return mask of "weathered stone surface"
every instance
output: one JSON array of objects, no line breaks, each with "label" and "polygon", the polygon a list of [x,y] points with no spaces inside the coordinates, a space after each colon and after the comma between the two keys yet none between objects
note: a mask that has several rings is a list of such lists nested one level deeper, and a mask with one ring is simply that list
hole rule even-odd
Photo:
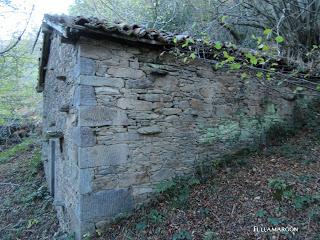
[{"label": "weathered stone surface", "polygon": [[119,98],[118,101],[117,106],[122,109],[132,109],[145,111],[150,110],[152,110],[153,106],[153,104],[147,101],[136,100],[132,99],[124,98]]},{"label": "weathered stone surface", "polygon": [[81,57],[80,58],[79,71],[79,75],[95,75],[96,68],[96,64],[94,60],[92,59]]},{"label": "weathered stone surface", "polygon": [[96,87],[95,90],[96,94],[109,95],[116,95],[120,94],[119,90],[114,88],[108,87]]},{"label": "weathered stone surface", "polygon": [[91,86],[85,86],[81,85],[76,87],[76,90],[74,98],[75,104],[77,106],[94,106],[97,104],[95,94],[94,88]]},{"label": "weathered stone surface", "polygon": [[99,191],[103,190],[112,189],[116,188],[119,184],[119,179],[118,175],[114,174],[109,174],[105,175],[95,175],[95,177],[92,183],[92,187],[93,191]]},{"label": "weathered stone surface", "polygon": [[127,144],[114,144],[116,145],[111,145],[107,146],[103,145],[97,145],[93,147],[80,148],[79,151],[79,167],[81,168],[85,168],[101,166],[121,165],[126,164],[128,160],[129,148]]},{"label": "weathered stone surface", "polygon": [[95,126],[116,125],[126,125],[128,124],[128,120],[127,115],[124,110],[114,108],[98,106],[89,107],[85,106],[86,107],[80,107],[79,110],[79,122],[80,126],[87,126],[91,127]]},{"label": "weathered stone surface", "polygon": [[169,95],[161,94],[157,94],[149,93],[151,94],[146,94],[141,96],[141,98],[147,101],[156,102],[168,102],[173,100],[173,98]]},{"label": "weathered stone surface", "polygon": [[78,146],[83,147],[87,147],[94,146],[96,143],[96,137],[92,128],[88,127],[77,127],[73,129],[72,138],[73,136],[73,142]]},{"label": "weathered stone surface", "polygon": [[93,174],[93,170],[88,168],[84,169],[80,169],[79,172],[79,190],[80,194],[86,194],[92,192],[92,182],[94,177]]},{"label": "weathered stone surface", "polygon": [[109,74],[115,77],[123,78],[140,79],[144,77],[145,77],[145,73],[143,71],[135,69],[127,68],[114,67],[110,67],[107,72]]},{"label": "weathered stone surface", "polygon": [[125,188],[130,187],[133,185],[138,185],[146,183],[148,183],[150,180],[148,173],[144,172],[135,172],[133,173],[129,173],[121,174],[119,177],[119,187],[121,188]]},{"label": "weathered stone surface", "polygon": [[154,190],[153,188],[149,186],[150,187],[144,186],[142,185],[141,187],[137,186],[134,186],[133,189],[133,196],[138,196],[146,194],[149,194],[155,191]]},{"label": "weathered stone surface", "polygon": [[147,120],[156,119],[160,117],[160,115],[158,114],[153,113],[141,112],[142,113],[132,115],[131,117],[137,119]]},{"label": "weathered stone surface", "polygon": [[163,168],[159,170],[160,171],[154,172],[151,176],[151,180],[157,182],[161,182],[161,181],[169,179],[173,177],[174,175],[173,171],[172,170],[172,169],[167,168]]},{"label": "weathered stone surface", "polygon": [[134,59],[130,60],[129,61],[129,67],[133,69],[139,69],[139,63],[137,58]]},{"label": "weathered stone surface", "polygon": [[204,109],[204,105],[202,101],[201,103],[201,101],[196,99],[192,99],[190,102],[190,104],[192,108],[193,109],[198,111],[202,111]]},{"label": "weathered stone surface", "polygon": [[100,221],[95,224],[95,228],[99,230],[104,230],[110,222],[111,221]]},{"label": "weathered stone surface", "polygon": [[136,131],[138,131],[138,133],[145,135],[151,135],[161,133],[161,128],[157,126],[151,126],[149,127],[144,127],[140,128]]},{"label": "weathered stone surface", "polygon": [[151,80],[147,79],[136,80],[134,79],[129,79],[131,80],[127,80],[126,85],[127,88],[130,89],[144,89],[151,88],[153,86],[153,82]]},{"label": "weathered stone surface", "polygon": [[176,77],[172,76],[163,76],[165,77],[160,77],[156,79],[155,86],[161,89],[169,91],[173,91],[177,89],[178,85],[178,79]]},{"label": "weathered stone surface", "polygon": [[182,112],[182,110],[178,108],[164,108],[160,110],[161,113],[165,115],[176,115]]},{"label": "weathered stone surface", "polygon": [[80,56],[83,57],[94,59],[110,59],[112,58],[112,54],[110,50],[101,45],[97,45],[94,47],[91,46],[93,45],[85,44],[81,44],[80,47]]},{"label": "weathered stone surface", "polygon": [[128,212],[132,210],[134,206],[133,198],[131,192],[126,189],[120,189],[116,190],[110,190],[102,191],[90,194],[86,194],[81,196],[80,205],[81,211],[80,218],[84,220],[106,219],[112,217],[114,217],[119,214]]},{"label": "weathered stone surface", "polygon": [[104,87],[102,86],[111,87],[120,88],[124,87],[124,83],[123,79],[119,78],[101,77],[96,76],[92,76],[80,75],[78,78],[78,83],[84,85],[94,86],[99,87]]}]

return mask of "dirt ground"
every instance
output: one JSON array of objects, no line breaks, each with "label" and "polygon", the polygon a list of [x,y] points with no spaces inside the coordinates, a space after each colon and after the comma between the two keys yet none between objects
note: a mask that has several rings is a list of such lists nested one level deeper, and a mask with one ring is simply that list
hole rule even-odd
[{"label": "dirt ground", "polygon": [[28,139],[8,154],[0,153],[7,158],[2,157],[0,163],[0,240],[9,240],[24,239],[28,240],[39,239],[53,239],[53,235],[58,229],[58,225],[50,196],[48,194],[44,181],[44,175],[41,167],[40,150],[38,144],[33,140]]}]

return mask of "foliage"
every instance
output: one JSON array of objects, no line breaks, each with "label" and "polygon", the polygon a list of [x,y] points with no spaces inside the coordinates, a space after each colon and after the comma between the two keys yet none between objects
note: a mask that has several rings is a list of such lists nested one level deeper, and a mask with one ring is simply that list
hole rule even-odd
[{"label": "foliage", "polygon": [[275,178],[277,179],[270,179],[268,185],[272,190],[272,193],[275,200],[280,201],[284,199],[292,196],[291,186],[283,180],[281,179]]},{"label": "foliage", "polygon": [[192,187],[199,184],[200,182],[199,180],[193,177],[185,176],[183,177],[177,177],[172,180],[164,181],[160,182],[156,187],[156,191],[162,195],[160,196],[170,199],[173,208],[187,208],[188,206],[189,197],[189,193]]},{"label": "foliage", "polygon": [[[186,1],[170,0],[77,0],[74,5],[70,8],[70,12],[75,15],[79,14],[95,16],[101,18],[105,18],[111,21],[115,20],[141,24],[147,27],[176,32],[185,32],[203,39],[213,39],[232,42],[251,48],[255,45],[255,41],[262,38],[251,38],[252,35],[264,36],[265,39],[273,40],[270,45],[259,43],[260,48],[264,50],[275,47],[279,51],[285,50],[286,56],[299,55],[305,60],[309,57],[305,54],[316,46],[320,45],[319,34],[320,2],[312,0],[304,0],[300,1],[292,0],[251,0],[235,1],[229,0],[225,1],[215,0],[210,1],[202,0],[190,0]],[[221,45],[218,41],[215,45],[216,49],[221,49]]]},{"label": "foliage", "polygon": [[[37,61],[35,55],[30,54],[31,48],[31,41],[22,41],[19,45],[0,57],[0,125],[16,119],[25,119],[21,116],[30,113],[30,109],[34,109],[39,102],[40,96],[36,94],[34,88],[37,74]],[[4,44],[2,41],[0,44]]]},{"label": "foliage", "polygon": [[154,209],[152,209],[149,214],[149,218],[151,223],[156,224],[162,223],[164,221],[165,217],[156,210]]},{"label": "foliage", "polygon": [[212,231],[209,231],[205,232],[205,233],[203,237],[203,240],[217,240],[218,238],[216,234]]},{"label": "foliage", "polygon": [[[29,138],[27,139],[26,139],[21,143],[14,146],[13,147],[1,152],[0,153],[0,163],[3,163],[7,161],[11,158],[22,152],[23,152],[29,149],[30,145],[33,144],[34,140],[35,139]],[[37,162],[36,160],[35,162]]]},{"label": "foliage", "polygon": [[179,231],[180,232],[174,234],[172,238],[172,240],[192,240],[192,236],[189,232],[185,230],[183,230]]}]

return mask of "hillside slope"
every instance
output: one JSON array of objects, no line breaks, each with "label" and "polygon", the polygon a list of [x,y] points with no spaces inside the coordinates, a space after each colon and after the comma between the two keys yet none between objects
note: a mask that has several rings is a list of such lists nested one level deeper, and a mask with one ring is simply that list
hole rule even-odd
[{"label": "hillside slope", "polygon": [[[104,239],[127,240],[132,239],[147,240],[166,239],[171,240],[255,239],[281,239],[320,240],[320,135],[319,124],[303,128],[295,136],[272,146],[265,147],[262,151],[235,156],[226,163],[220,162],[214,162],[215,169],[210,178],[182,178],[162,183],[158,187],[159,195],[155,201],[149,205],[138,210],[133,214],[122,219],[107,228],[98,229],[94,237],[86,234],[85,239]],[[0,153],[0,225],[0,239],[55,239],[59,230],[51,199],[47,192],[40,160],[40,148],[33,138],[29,138],[22,143]],[[65,234],[58,239],[72,239],[72,235]]]}]

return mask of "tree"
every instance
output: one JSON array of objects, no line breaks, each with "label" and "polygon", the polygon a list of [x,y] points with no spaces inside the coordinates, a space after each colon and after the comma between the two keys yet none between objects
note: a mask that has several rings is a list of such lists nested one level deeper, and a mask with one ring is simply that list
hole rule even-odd
[{"label": "tree", "polygon": [[[34,9],[34,4],[31,9],[26,22],[22,31],[16,37],[12,37],[12,40],[6,46],[2,46],[2,47],[0,50],[0,56],[1,56],[7,53],[17,46],[21,40],[26,31],[28,26]],[[0,2],[0,6],[4,9],[10,9],[11,11],[15,11],[16,9],[17,8],[12,5],[10,0],[1,0]],[[2,12],[0,12],[0,16],[4,17],[4,13]]]},{"label": "tree", "polygon": [[[32,40],[21,40],[20,44],[8,52],[4,53],[0,58],[0,125],[16,119],[20,120],[23,114],[33,109],[40,100],[40,96],[36,95],[34,88],[37,77],[37,59],[35,54],[31,54]],[[7,46],[7,41],[0,41],[0,46]]]}]

